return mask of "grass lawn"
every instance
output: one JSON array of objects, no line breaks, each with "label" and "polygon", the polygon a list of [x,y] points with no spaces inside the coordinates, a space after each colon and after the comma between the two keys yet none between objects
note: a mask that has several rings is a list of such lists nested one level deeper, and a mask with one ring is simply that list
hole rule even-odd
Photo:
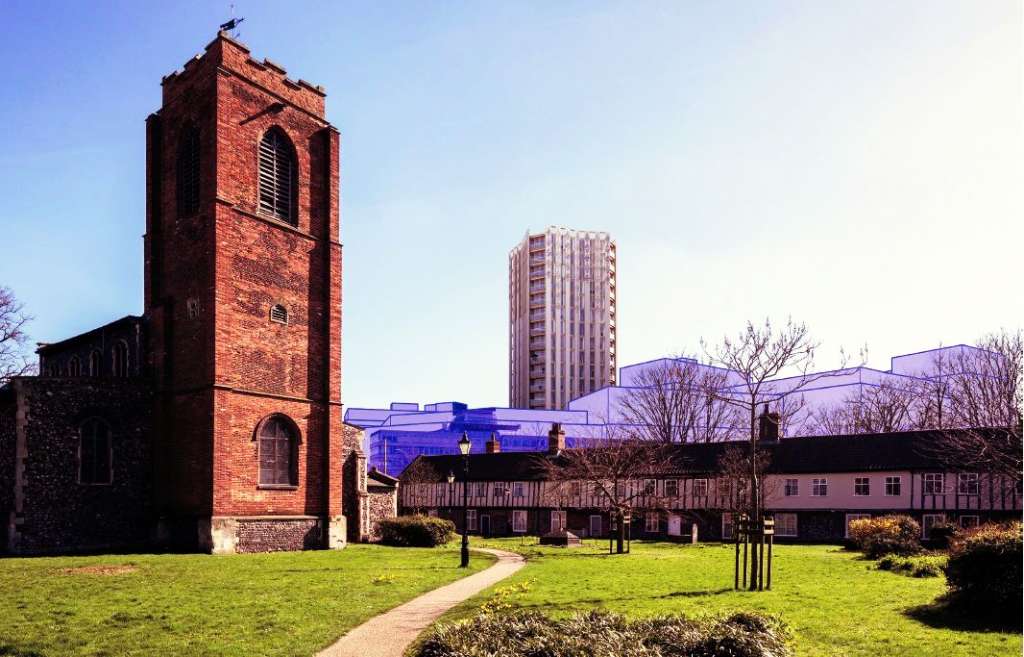
[{"label": "grass lawn", "polygon": [[[364,620],[467,573],[458,569],[458,548],[423,549],[352,545],[343,550],[224,556],[194,555],[116,555],[110,556],[0,559],[0,656],[35,657],[123,655],[309,656]],[[492,557],[474,554],[469,573],[491,565]]]},{"label": "grass lawn", "polygon": [[[1022,643],[1019,631],[998,631],[981,628],[949,627],[950,620],[925,608],[946,589],[944,577],[918,579],[875,569],[874,563],[834,546],[776,546],[773,573],[773,590],[760,593],[733,592],[733,550],[716,544],[686,545],[634,542],[631,555],[607,555],[607,541],[575,549],[539,547],[532,538],[487,540],[486,545],[520,552],[529,558],[528,566],[495,588],[531,581],[528,591],[509,598],[513,605],[560,617],[596,606],[631,616],[646,616],[681,612],[692,617],[748,609],[780,615],[792,630],[798,656],[864,656],[893,655],[903,657],[1021,655]],[[453,609],[443,620],[467,616],[495,590],[491,589]]]}]

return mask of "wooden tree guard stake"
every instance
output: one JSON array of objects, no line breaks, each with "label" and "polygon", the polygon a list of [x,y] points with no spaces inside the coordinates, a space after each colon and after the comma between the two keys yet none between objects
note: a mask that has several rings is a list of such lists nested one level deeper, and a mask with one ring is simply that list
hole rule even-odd
[{"label": "wooden tree guard stake", "polygon": [[[758,591],[771,590],[774,529],[774,517],[764,517],[760,523],[750,519],[746,514],[740,514],[734,522],[735,555],[734,560],[734,589],[740,589],[741,581],[743,590],[747,588],[748,554],[748,545],[752,540],[761,542],[756,556],[759,566],[756,585]],[[741,541],[743,546],[742,553],[742,567],[740,561],[740,545]],[[752,578],[750,583],[753,588],[755,583]],[[764,556],[767,548],[767,560]]]}]

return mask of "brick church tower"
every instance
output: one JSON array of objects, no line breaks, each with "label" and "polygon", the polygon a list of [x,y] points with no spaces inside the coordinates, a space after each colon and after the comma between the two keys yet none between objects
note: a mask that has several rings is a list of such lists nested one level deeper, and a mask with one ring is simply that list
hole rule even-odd
[{"label": "brick church tower", "polygon": [[341,320],[341,247],[339,241],[339,133],[325,118],[323,88],[291,79],[280,65],[252,58],[248,49],[222,32],[197,56],[163,79],[163,106],[147,119],[147,222],[145,240],[145,312],[148,328],[148,348],[157,399],[154,419],[154,485],[159,537],[183,548],[196,547],[216,553],[344,546],[345,520],[342,515]]}]

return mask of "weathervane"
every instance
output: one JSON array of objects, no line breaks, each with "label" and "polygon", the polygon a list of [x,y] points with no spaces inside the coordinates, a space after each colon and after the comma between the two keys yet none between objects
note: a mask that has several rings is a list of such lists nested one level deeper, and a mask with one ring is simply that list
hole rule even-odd
[{"label": "weathervane", "polygon": [[[234,18],[235,5],[231,3],[230,7],[232,18],[228,21],[220,25],[220,31],[225,32],[235,30],[239,24],[245,20],[244,17]],[[237,31],[230,36],[237,39],[239,37],[239,33]]]}]

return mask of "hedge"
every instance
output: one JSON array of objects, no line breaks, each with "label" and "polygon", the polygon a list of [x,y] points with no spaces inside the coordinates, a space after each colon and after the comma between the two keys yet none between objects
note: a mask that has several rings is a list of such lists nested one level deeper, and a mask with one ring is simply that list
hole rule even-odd
[{"label": "hedge", "polygon": [[1019,620],[1022,601],[1022,526],[1020,522],[1001,525],[989,524],[964,532],[956,537],[952,542],[945,571],[952,599],[982,610],[1016,613]]},{"label": "hedge", "polygon": [[556,620],[539,613],[521,611],[508,614],[480,614],[473,618],[435,628],[414,653],[415,657],[590,657],[597,655],[623,657],[786,657],[792,655],[787,643],[787,633],[781,622],[774,618],[750,613],[737,613],[725,618],[693,620],[678,616],[629,621],[620,615],[597,611]]},{"label": "hedge", "polygon": [[912,555],[921,551],[920,536],[920,525],[908,515],[891,515],[851,521],[849,528],[849,537],[853,544],[870,558],[875,559],[887,554]]},{"label": "hedge", "polygon": [[401,547],[433,547],[445,544],[451,540],[455,534],[455,525],[449,520],[419,515],[403,516],[380,521],[378,525],[382,544]]}]

